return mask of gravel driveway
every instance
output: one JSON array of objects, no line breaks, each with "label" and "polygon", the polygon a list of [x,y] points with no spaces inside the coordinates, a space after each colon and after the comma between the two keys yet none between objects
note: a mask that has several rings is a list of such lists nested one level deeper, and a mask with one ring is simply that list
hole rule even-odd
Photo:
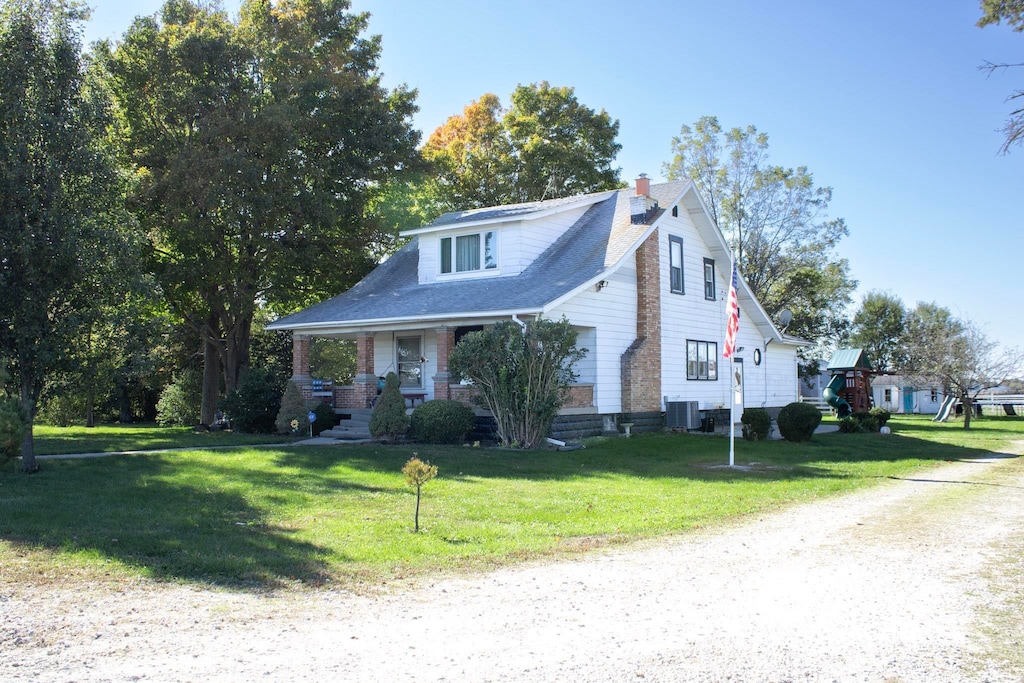
[{"label": "gravel driveway", "polygon": [[997,457],[949,464],[910,480],[886,480],[870,490],[815,502],[718,530],[586,555],[577,560],[519,566],[480,576],[420,582],[416,588],[386,595],[360,596],[321,591],[283,592],[270,596],[151,584],[57,592],[0,584],[0,681],[963,681],[1024,681],[1024,585],[1024,458]]}]

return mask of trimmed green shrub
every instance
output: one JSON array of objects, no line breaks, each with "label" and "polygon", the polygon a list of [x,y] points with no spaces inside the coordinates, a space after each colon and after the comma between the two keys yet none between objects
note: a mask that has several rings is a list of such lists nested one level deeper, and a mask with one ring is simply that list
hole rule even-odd
[{"label": "trimmed green shrub", "polygon": [[281,380],[277,379],[275,374],[261,368],[253,368],[244,377],[236,390],[232,391],[220,403],[221,407],[227,414],[233,430],[250,433],[273,433],[275,429],[275,421],[280,408],[282,393],[284,388]]},{"label": "trimmed green shrub", "polygon": [[308,412],[306,402],[298,385],[292,381],[288,381],[281,399],[281,406],[275,420],[275,426],[278,434],[290,434],[293,430],[291,424],[292,420],[297,421],[296,433],[304,434],[309,432],[309,423],[307,417]]},{"label": "trimmed green shrub", "polygon": [[788,441],[797,442],[808,441],[821,421],[821,413],[812,405],[800,402],[793,402],[783,407],[780,411],[777,421],[781,435]]},{"label": "trimmed green shrub", "polygon": [[474,428],[475,418],[473,410],[459,401],[436,399],[424,403],[414,409],[411,418],[412,437],[416,440],[424,443],[437,444],[458,444]]},{"label": "trimmed green shrub", "polygon": [[28,426],[23,413],[20,402],[15,398],[0,394],[0,460],[12,459],[21,455],[21,444],[25,437]]},{"label": "trimmed green shrub", "polygon": [[883,407],[875,407],[869,410],[869,414],[876,419],[879,427],[885,426],[891,417],[891,413]]},{"label": "trimmed green shrub", "polygon": [[393,372],[389,372],[385,380],[385,385],[375,404],[369,425],[370,434],[375,438],[381,438],[391,441],[397,440],[399,436],[404,436],[409,426],[409,418],[406,412],[405,400],[400,391],[400,384],[397,375]]},{"label": "trimmed green shrub", "polygon": [[750,441],[764,440],[768,438],[771,427],[771,419],[767,411],[761,408],[749,408],[744,410],[741,418],[743,438]]},{"label": "trimmed green shrub", "polygon": [[870,411],[858,411],[851,414],[850,416],[858,421],[864,431],[871,432],[875,432],[879,431],[880,425],[877,418]]},{"label": "trimmed green shrub", "polygon": [[337,425],[340,421],[339,417],[331,405],[322,401],[314,401],[306,404],[307,410],[316,413],[316,419],[312,426],[312,432],[315,437],[323,431],[331,429]]},{"label": "trimmed green shrub", "polygon": [[864,428],[859,420],[851,416],[847,416],[839,419],[838,424],[839,431],[843,433],[860,433],[864,431]]},{"label": "trimmed green shrub", "polygon": [[192,368],[186,368],[181,371],[171,384],[167,385],[163,391],[157,404],[157,423],[162,426],[193,426],[199,423],[202,398],[202,372]]}]

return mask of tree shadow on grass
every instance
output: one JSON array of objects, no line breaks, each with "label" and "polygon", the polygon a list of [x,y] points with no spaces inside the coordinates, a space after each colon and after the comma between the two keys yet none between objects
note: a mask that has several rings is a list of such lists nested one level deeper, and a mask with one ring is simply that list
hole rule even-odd
[{"label": "tree shadow on grass", "polygon": [[153,456],[118,457],[50,463],[37,476],[0,475],[0,538],[16,545],[59,551],[97,554],[140,569],[156,580],[178,580],[260,590],[272,589],[297,581],[317,586],[328,579],[328,558],[339,559],[334,552],[294,537],[294,531],[267,523],[265,511],[249,503],[237,487],[219,486],[212,474],[209,486],[180,483],[166,476],[170,468],[164,459]]},{"label": "tree shadow on grass", "polygon": [[873,463],[965,461],[993,458],[992,451],[942,443],[909,435],[853,434],[836,433],[817,435],[808,443],[792,443],[783,441],[751,442],[736,440],[736,464],[758,463],[758,467],[739,469],[714,467],[728,463],[729,439],[699,435],[660,433],[623,438],[610,438],[593,442],[584,449],[572,451],[539,450],[523,451],[435,446],[421,444],[309,447],[299,455],[286,450],[283,460],[317,471],[342,462],[348,467],[364,471],[397,473],[413,452],[440,467],[440,476],[449,479],[486,478],[552,480],[620,474],[642,477],[675,478],[708,481],[739,479],[779,480],[815,478],[845,478],[861,474],[844,474],[841,467],[832,468],[829,464],[866,465]]}]

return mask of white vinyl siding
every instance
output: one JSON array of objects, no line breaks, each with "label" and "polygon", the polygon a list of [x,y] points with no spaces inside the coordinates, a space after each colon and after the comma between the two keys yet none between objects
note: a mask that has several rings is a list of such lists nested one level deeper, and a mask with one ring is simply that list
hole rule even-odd
[{"label": "white vinyl siding", "polygon": [[[705,259],[714,260],[687,212],[680,211],[678,217],[667,216],[659,223],[659,229],[684,241],[683,269],[685,289],[698,292],[697,297],[673,295],[668,275],[670,268],[670,240],[661,238],[660,270],[662,274],[662,394],[672,401],[697,401],[701,409],[727,408],[729,404],[729,360],[721,358],[726,330],[725,297],[709,300],[700,295],[704,290]],[[775,342],[765,347],[762,332],[751,323],[741,299],[741,320],[737,338],[738,358],[746,360],[744,379],[744,399],[746,405],[777,407],[797,399],[796,347]],[[687,340],[713,342],[717,345],[717,380],[687,380]],[[729,284],[724,278],[730,274],[715,271],[714,292],[727,292]],[[763,360],[760,365],[753,364],[753,351],[760,348]]]},{"label": "white vinyl siding", "polygon": [[[460,272],[466,276],[514,276],[519,274],[531,264],[586,212],[588,205],[556,213],[532,220],[505,222],[495,229],[486,231],[467,229],[460,230],[455,226],[448,230],[418,235],[419,261],[418,277],[420,283],[433,282],[440,278],[457,277]],[[459,271],[456,262],[456,241],[459,235],[484,234],[481,252],[481,267],[477,270]],[[492,245],[488,245],[487,232],[492,234]]]},{"label": "white vinyl siding", "polygon": [[587,348],[589,352],[579,365],[579,382],[594,382],[594,403],[602,415],[621,412],[621,356],[636,339],[636,270],[634,261],[630,260],[608,278],[608,285],[599,291],[591,287],[544,315],[547,319],[558,320],[564,315],[575,326],[581,328],[579,344]]}]

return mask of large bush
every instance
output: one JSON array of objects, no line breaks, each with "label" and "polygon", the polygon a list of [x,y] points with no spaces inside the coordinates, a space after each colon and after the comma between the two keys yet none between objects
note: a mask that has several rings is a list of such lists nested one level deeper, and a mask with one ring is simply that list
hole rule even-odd
[{"label": "large bush", "polygon": [[192,426],[199,423],[202,398],[202,372],[196,369],[186,368],[180,372],[173,382],[164,389],[157,404],[157,423],[162,426]]},{"label": "large bush", "polygon": [[409,426],[409,418],[406,412],[405,399],[401,393],[399,380],[395,372],[389,372],[386,377],[385,384],[381,394],[377,398],[369,424],[370,433],[375,438],[383,438],[390,441],[394,441],[405,434]]},{"label": "large bush", "polygon": [[23,413],[20,402],[15,398],[6,396],[0,393],[0,460],[4,460],[18,457],[21,453],[21,444],[25,437],[28,426]]},{"label": "large bush", "polygon": [[743,438],[752,441],[764,440],[768,438],[771,427],[771,419],[767,411],[762,408],[746,408],[741,417],[741,422],[743,426]]},{"label": "large bush", "polygon": [[474,403],[491,411],[496,423],[496,434],[503,447],[533,448],[542,444],[556,415],[568,396],[568,388],[576,377],[572,366],[586,355],[586,350],[576,347],[577,333],[565,317],[560,322],[537,318],[522,327],[514,321],[499,322],[492,329],[468,334],[456,345],[449,359],[449,368],[454,375],[474,382]]},{"label": "large bush", "polygon": [[411,418],[412,437],[419,442],[435,444],[459,444],[475,426],[475,417],[472,409],[458,401],[435,399],[424,403],[414,409]]},{"label": "large bush", "polygon": [[84,423],[85,407],[84,402],[79,394],[62,394],[52,395],[48,393],[37,413],[36,422],[54,426],[67,427]]},{"label": "large bush", "polygon": [[808,441],[821,421],[821,414],[815,406],[800,402],[792,402],[781,409],[777,419],[778,426],[781,434],[787,441],[798,442]]},{"label": "large bush", "polygon": [[233,430],[251,433],[273,433],[275,429],[275,421],[280,408],[283,384],[272,372],[255,367],[246,374],[236,390],[229,393],[221,402],[221,407],[227,414]]}]

